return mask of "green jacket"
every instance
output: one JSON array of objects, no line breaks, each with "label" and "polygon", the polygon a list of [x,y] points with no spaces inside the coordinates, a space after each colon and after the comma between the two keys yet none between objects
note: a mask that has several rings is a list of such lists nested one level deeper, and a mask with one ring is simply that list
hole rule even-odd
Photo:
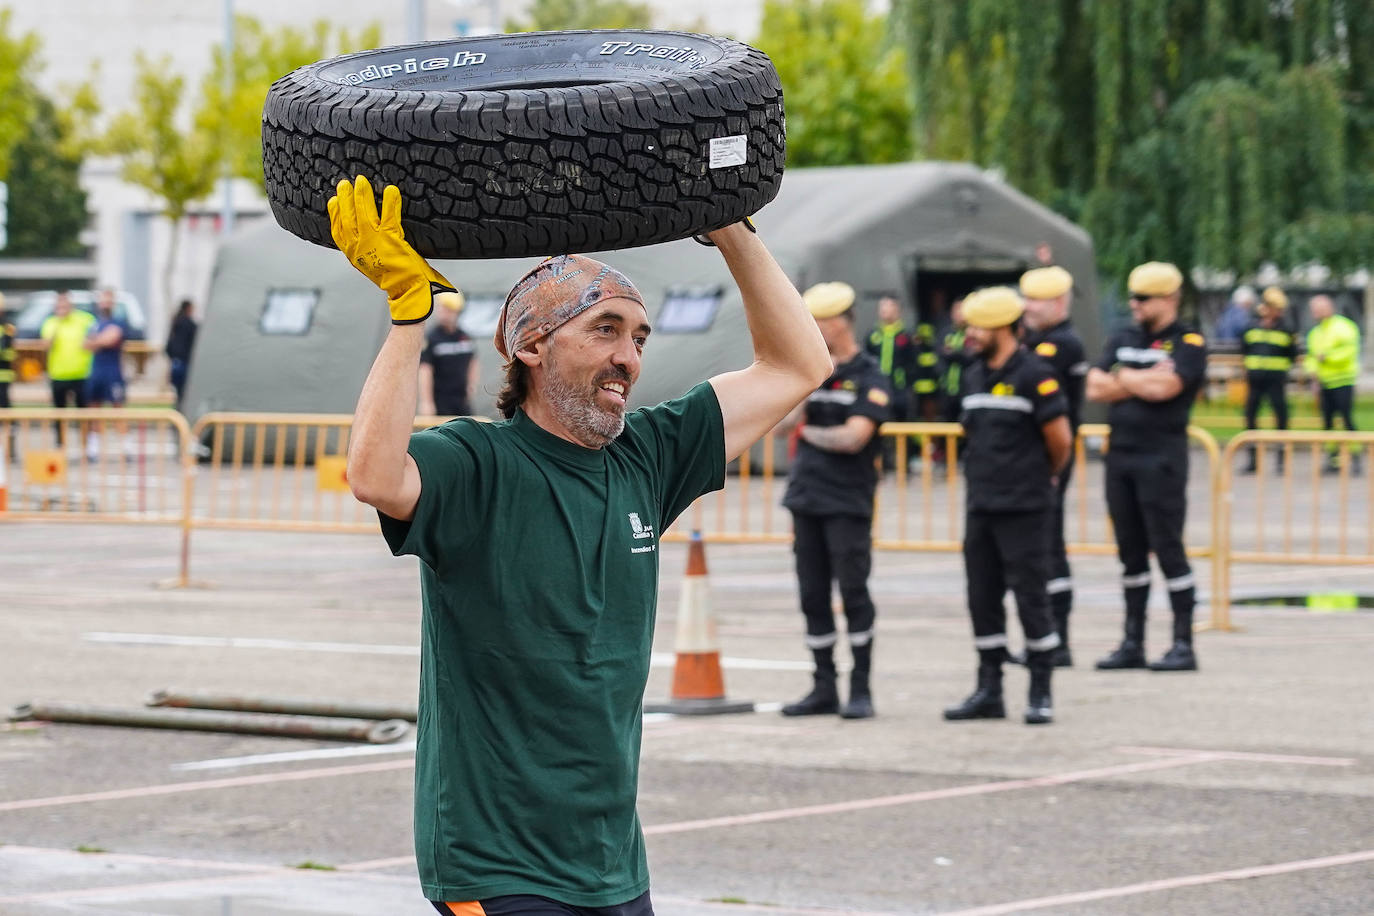
[{"label": "green jacket", "polygon": [[1307,335],[1307,353],[1304,364],[1308,372],[1315,374],[1323,388],[1333,388],[1354,385],[1359,373],[1360,331],[1355,322],[1343,316],[1333,315],[1312,328]]}]

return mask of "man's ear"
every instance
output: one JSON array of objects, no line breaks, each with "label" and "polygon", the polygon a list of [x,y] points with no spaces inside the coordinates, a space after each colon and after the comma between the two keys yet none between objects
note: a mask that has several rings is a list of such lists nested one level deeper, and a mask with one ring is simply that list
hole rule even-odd
[{"label": "man's ear", "polygon": [[515,358],[520,360],[526,367],[532,369],[543,364],[544,360],[544,347],[547,337],[516,351]]}]

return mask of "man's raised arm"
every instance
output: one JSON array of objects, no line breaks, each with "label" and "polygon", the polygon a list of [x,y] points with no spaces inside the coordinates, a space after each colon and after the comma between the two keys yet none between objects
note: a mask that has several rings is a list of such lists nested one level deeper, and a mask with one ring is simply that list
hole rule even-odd
[{"label": "man's raised arm", "polygon": [[711,241],[719,248],[741,292],[754,350],[754,362],[749,367],[710,378],[720,404],[724,423],[726,461],[734,459],[777,424],[827,378],[834,368],[822,336],[795,288],[759,238],[741,222],[708,234]]},{"label": "man's raised arm", "polygon": [[388,304],[394,324],[366,380],[355,412],[347,461],[347,480],[356,498],[395,519],[410,520],[420,497],[421,483],[418,467],[407,451],[415,414],[418,368],[425,337],[423,322],[433,310],[434,296],[455,289],[405,242],[400,222],[401,200],[397,187],[385,187],[380,217],[370,183],[360,175],[355,183],[341,182],[328,204],[332,235],[337,246],[357,269],[388,294]]}]

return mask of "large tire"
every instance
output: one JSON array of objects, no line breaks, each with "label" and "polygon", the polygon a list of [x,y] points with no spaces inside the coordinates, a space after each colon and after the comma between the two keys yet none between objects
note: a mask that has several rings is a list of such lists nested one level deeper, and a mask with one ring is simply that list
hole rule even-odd
[{"label": "large tire", "polygon": [[678,32],[582,31],[522,34],[441,41],[356,53],[302,67],[274,83],[264,106],[262,138],[266,190],[274,216],[283,227],[308,241],[332,247],[325,204],[340,180],[366,175],[379,194],[386,183],[401,188],[405,236],[422,255],[441,259],[533,256],[631,247],[673,240],[729,225],[757,211],[777,194],[784,165],[784,116],[780,82],[768,56],[737,41]]}]

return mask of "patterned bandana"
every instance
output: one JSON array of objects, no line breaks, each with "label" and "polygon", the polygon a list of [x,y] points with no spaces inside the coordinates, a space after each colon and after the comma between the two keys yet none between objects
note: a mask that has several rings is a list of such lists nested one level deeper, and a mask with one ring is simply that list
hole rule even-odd
[{"label": "patterned bandana", "polygon": [[547,259],[530,271],[514,286],[503,307],[494,336],[495,348],[507,359],[511,359],[517,351],[546,336],[599,301],[621,298],[643,305],[642,296],[626,276],[609,266],[581,255],[561,255]]}]

